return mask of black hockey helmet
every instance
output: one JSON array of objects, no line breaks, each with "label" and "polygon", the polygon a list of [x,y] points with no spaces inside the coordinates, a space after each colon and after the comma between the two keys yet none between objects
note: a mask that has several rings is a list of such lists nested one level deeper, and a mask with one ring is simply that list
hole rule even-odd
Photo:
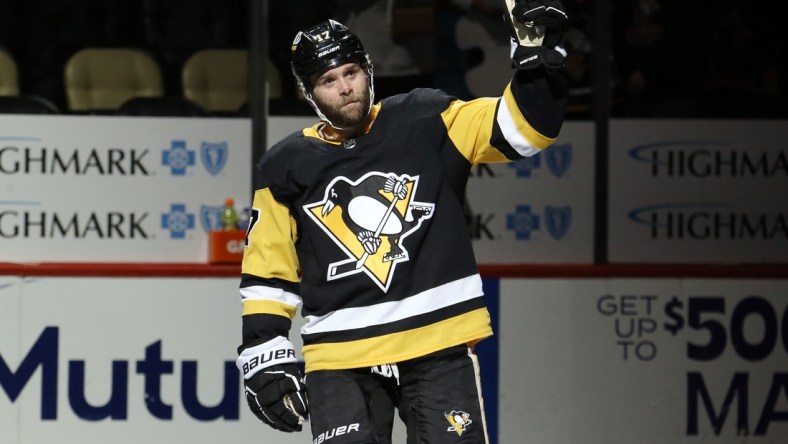
[{"label": "black hockey helmet", "polygon": [[309,79],[312,74],[334,68],[348,62],[356,62],[370,74],[370,86],[371,88],[372,63],[359,38],[344,25],[334,20],[328,20],[303,31],[298,32],[293,41],[291,48],[291,69],[304,96],[310,98],[312,86]]}]

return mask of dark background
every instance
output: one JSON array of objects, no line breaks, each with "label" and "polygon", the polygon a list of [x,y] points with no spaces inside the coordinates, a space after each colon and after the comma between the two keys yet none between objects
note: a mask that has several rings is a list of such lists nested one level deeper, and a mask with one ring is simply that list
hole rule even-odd
[{"label": "dark background", "polygon": [[[783,118],[788,114],[785,103],[785,40],[778,31],[785,7],[781,4],[723,0],[691,1],[643,0],[608,0],[609,19],[600,20],[592,0],[563,0],[571,19],[563,42],[568,51],[567,66],[573,95],[569,113],[571,119],[593,119],[593,60],[599,56],[610,60],[610,116],[641,118]],[[0,46],[13,56],[19,68],[20,94],[42,96],[64,111],[63,66],[70,56],[84,47],[134,47],[148,50],[163,68],[166,96],[181,96],[180,73],[184,61],[197,50],[208,48],[248,48],[251,22],[249,0],[0,0]],[[269,60],[279,69],[283,94],[271,112],[287,114],[311,113],[298,98],[288,67],[290,42],[297,31],[337,14],[344,2],[291,0],[268,2],[268,32]],[[440,79],[456,78],[485,55],[472,51],[459,51],[444,31],[435,34],[438,72],[421,80],[421,86],[436,86],[469,100],[467,90]],[[447,0],[398,0],[402,3],[430,4],[436,8],[437,30],[452,26],[458,15],[483,14],[477,9],[463,11]],[[410,89],[413,84],[403,80],[399,86],[396,81],[386,85],[379,97]],[[602,31],[610,47],[609,53],[594,49]],[[609,25],[599,29],[597,22]]]}]

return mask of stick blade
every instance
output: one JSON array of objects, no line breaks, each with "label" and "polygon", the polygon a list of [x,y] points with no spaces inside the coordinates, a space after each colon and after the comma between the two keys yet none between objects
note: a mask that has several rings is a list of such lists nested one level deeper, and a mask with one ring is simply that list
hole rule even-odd
[{"label": "stick blade", "polygon": [[361,267],[358,266],[358,259],[351,258],[340,261],[333,263],[329,266],[327,276],[327,280],[332,280],[342,278],[342,277],[357,273],[361,271]]}]

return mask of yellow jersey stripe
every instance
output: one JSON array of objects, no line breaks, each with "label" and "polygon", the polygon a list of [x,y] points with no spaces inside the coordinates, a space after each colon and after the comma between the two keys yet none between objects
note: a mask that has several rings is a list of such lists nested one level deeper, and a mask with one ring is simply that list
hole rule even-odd
[{"label": "yellow jersey stripe", "polygon": [[280,279],[291,282],[299,282],[298,271],[300,267],[295,249],[296,235],[297,231],[295,219],[291,216],[287,207],[276,201],[268,187],[254,191],[253,210],[266,216],[255,221],[249,232],[249,246],[245,249],[242,264],[242,272],[264,278]]},{"label": "yellow jersey stripe", "polygon": [[[358,368],[404,361],[428,354],[458,344],[471,343],[492,335],[489,313],[486,308],[481,308],[427,326],[367,339],[336,343],[323,343],[303,346],[307,372],[321,370]],[[463,331],[462,335],[456,334]]]},{"label": "yellow jersey stripe", "polygon": [[440,114],[448,131],[448,136],[463,156],[472,164],[487,162],[507,162],[506,157],[492,147],[490,143],[498,98],[483,98],[468,102],[457,100],[453,101],[447,109]]},{"label": "yellow jersey stripe", "polygon": [[283,316],[292,319],[295,317],[297,307],[279,302],[267,300],[243,300],[243,311],[242,315],[263,314],[269,314]]}]

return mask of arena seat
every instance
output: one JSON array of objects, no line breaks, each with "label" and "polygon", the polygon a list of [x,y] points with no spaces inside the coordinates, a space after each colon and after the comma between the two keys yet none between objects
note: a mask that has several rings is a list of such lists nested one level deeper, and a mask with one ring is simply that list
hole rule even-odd
[{"label": "arena seat", "polygon": [[188,58],[182,69],[182,80],[183,96],[194,101],[210,112],[235,112],[247,99],[247,51],[240,49],[207,49],[198,51]]},{"label": "arena seat", "polygon": [[[232,114],[237,113],[247,101],[247,76],[248,54],[246,49],[205,49],[194,53],[184,64],[182,71],[182,92],[183,96],[201,105],[206,111],[216,114]],[[281,97],[281,83],[278,73],[270,62],[267,71],[269,88],[268,93],[271,98]]]},{"label": "arena seat", "polygon": [[2,49],[0,49],[0,96],[10,96],[19,94],[18,73],[18,67],[13,57],[9,53]]},{"label": "arena seat", "polygon": [[162,97],[164,93],[161,69],[153,57],[145,51],[133,48],[86,48],[74,54],[66,63],[64,70],[65,91],[68,111],[78,113],[114,113],[125,102],[134,97]]}]

